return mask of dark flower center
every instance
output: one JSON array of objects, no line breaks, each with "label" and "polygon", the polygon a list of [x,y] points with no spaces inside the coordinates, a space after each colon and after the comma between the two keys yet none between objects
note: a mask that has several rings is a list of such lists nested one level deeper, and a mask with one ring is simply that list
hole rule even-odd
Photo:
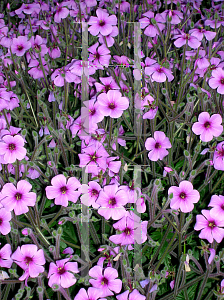
[{"label": "dark flower center", "polygon": [[125,230],[123,231],[126,235],[130,235],[131,233],[131,229],[129,228],[125,228]]},{"label": "dark flower center", "polygon": [[101,281],[101,285],[106,285],[104,284],[108,285],[108,279],[104,277],[103,277]]},{"label": "dark flower center", "polygon": [[186,194],[183,192],[181,192],[179,196],[181,199],[185,199],[186,198]]},{"label": "dark flower center", "polygon": [[105,25],[105,21],[104,20],[100,20],[99,22],[99,26],[104,26]]},{"label": "dark flower center", "polygon": [[100,193],[95,189],[94,188],[91,192],[91,195],[94,196],[98,195]]},{"label": "dark flower center", "polygon": [[208,227],[209,226],[210,228],[214,228],[216,226],[215,221],[209,221]]},{"label": "dark flower center", "polygon": [[224,204],[222,204],[221,207],[222,210],[224,210]]},{"label": "dark flower center", "polygon": [[58,270],[58,274],[62,275],[67,271],[63,268],[65,267],[59,267]]},{"label": "dark flower center", "polygon": [[61,186],[60,190],[62,194],[66,194],[67,190],[68,190],[66,186],[62,187]]},{"label": "dark flower center", "polygon": [[155,147],[156,149],[161,148],[161,145],[157,142],[156,141]]},{"label": "dark flower center", "polygon": [[107,92],[111,89],[110,85],[106,85],[105,88],[106,93]]},{"label": "dark flower center", "polygon": [[95,108],[91,109],[93,110],[89,109],[89,111],[90,115],[94,115],[96,112]]},{"label": "dark flower center", "polygon": [[223,77],[220,81],[221,84],[224,84],[224,79]]},{"label": "dark flower center", "polygon": [[22,45],[18,45],[17,48],[17,50],[21,51],[21,49],[22,51],[24,47]]},{"label": "dark flower center", "polygon": [[30,265],[28,264],[34,260],[30,257],[28,256],[26,256],[24,260],[24,262],[28,265]]},{"label": "dark flower center", "polygon": [[100,55],[97,51],[96,54],[94,56],[98,61],[100,57]]},{"label": "dark flower center", "polygon": [[204,126],[205,128],[209,128],[210,126],[210,122],[206,121],[208,122],[205,122]]},{"label": "dark flower center", "polygon": [[115,198],[110,198],[109,203],[110,204],[113,206],[117,204],[115,203],[117,203]]},{"label": "dark flower center", "polygon": [[22,196],[22,194],[18,193],[16,193],[15,196],[16,200],[21,200]]},{"label": "dark flower center", "polygon": [[35,43],[34,47],[36,50],[40,50],[40,46],[36,44]]},{"label": "dark flower center", "polygon": [[96,162],[97,157],[95,153],[93,155],[89,155],[92,161]]},{"label": "dark flower center", "polygon": [[1,217],[0,220],[0,226],[3,222],[3,219]]},{"label": "dark flower center", "polygon": [[110,103],[109,106],[110,109],[115,109],[115,107],[116,107],[114,103]]},{"label": "dark flower center", "polygon": [[9,143],[8,149],[11,150],[15,150],[16,149],[16,145],[12,143],[10,145]]}]

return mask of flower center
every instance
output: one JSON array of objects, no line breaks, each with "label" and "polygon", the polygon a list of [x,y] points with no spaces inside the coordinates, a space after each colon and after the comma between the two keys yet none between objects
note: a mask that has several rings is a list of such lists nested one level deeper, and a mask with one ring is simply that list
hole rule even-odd
[{"label": "flower center", "polygon": [[221,207],[222,210],[224,210],[224,204],[222,204]]},{"label": "flower center", "polygon": [[161,145],[157,142],[156,141],[155,147],[156,149],[161,148]]},{"label": "flower center", "polygon": [[100,55],[97,51],[96,54],[94,56],[98,61],[100,57]]},{"label": "flower center", "polygon": [[115,109],[115,107],[116,107],[114,103],[110,103],[109,106],[110,109]]},{"label": "flower center", "polygon": [[17,50],[21,51],[21,49],[22,51],[24,47],[22,45],[18,45],[17,48]]},{"label": "flower center", "polygon": [[100,20],[99,23],[100,26],[104,26],[105,25],[105,21],[104,20]]},{"label": "flower center", "polygon": [[101,281],[101,285],[103,285],[104,287],[105,284],[108,285],[108,279],[104,277],[103,277]]},{"label": "flower center", "polygon": [[180,196],[181,199],[185,199],[186,198],[186,194],[183,192],[181,192],[179,196]]},{"label": "flower center", "polygon": [[108,85],[105,86],[105,91],[107,92],[112,88]]},{"label": "flower center", "polygon": [[221,84],[224,84],[224,79],[223,77],[220,81]]},{"label": "flower center", "polygon": [[208,122],[205,122],[204,126],[205,128],[209,128],[210,126],[210,122],[206,121]]},{"label": "flower center", "polygon": [[91,195],[94,196],[98,195],[100,193],[95,189],[94,188],[91,192]]},{"label": "flower center", "polygon": [[110,198],[109,203],[110,204],[113,206],[117,203],[115,198]]},{"label": "flower center", "polygon": [[17,192],[15,196],[16,200],[21,200],[22,196],[22,194],[18,193]]},{"label": "flower center", "polygon": [[58,270],[58,274],[62,275],[63,274],[67,271],[63,268],[65,267],[60,267],[56,270]]},{"label": "flower center", "polygon": [[1,217],[0,220],[0,226],[3,222],[3,219]]},{"label": "flower center", "polygon": [[61,186],[60,190],[62,194],[66,194],[67,190],[68,190],[66,186],[62,187]]},{"label": "flower center", "polygon": [[8,149],[11,150],[15,150],[16,149],[16,145],[12,143],[10,145],[9,143]]},{"label": "flower center", "polygon": [[129,228],[125,228],[125,230],[123,231],[126,235],[130,235],[131,233],[131,229]]},{"label": "flower center", "polygon": [[95,108],[91,109],[93,110],[89,109],[89,111],[90,115],[94,115],[96,112]]},{"label": "flower center", "polygon": [[214,228],[216,225],[214,221],[209,221],[208,227],[209,226],[210,228]]},{"label": "flower center", "polygon": [[97,157],[95,153],[93,155],[89,155],[92,161],[96,162]]},{"label": "flower center", "polygon": [[27,256],[26,256],[24,260],[24,263],[25,261],[26,265],[29,265],[30,261],[31,263],[33,259],[31,257]]}]

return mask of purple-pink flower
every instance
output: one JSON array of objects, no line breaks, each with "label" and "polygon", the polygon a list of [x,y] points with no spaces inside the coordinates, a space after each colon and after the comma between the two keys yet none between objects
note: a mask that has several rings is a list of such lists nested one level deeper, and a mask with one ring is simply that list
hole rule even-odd
[{"label": "purple-pink flower", "polygon": [[129,290],[126,291],[121,294],[116,296],[117,299],[120,300],[145,300],[146,298],[145,296],[141,295],[137,289],[135,289],[131,292],[131,294]]},{"label": "purple-pink flower", "polygon": [[11,268],[11,266],[13,262],[12,258],[11,257],[12,252],[10,243],[5,245],[0,249],[0,267],[5,268]]},{"label": "purple-pink flower", "polygon": [[111,185],[104,186],[103,190],[101,190],[98,198],[95,204],[99,204],[101,206],[98,210],[98,213],[104,217],[107,221],[110,217],[114,220],[118,220],[122,218],[125,214],[125,210],[124,205],[128,204],[128,198],[127,194],[124,190],[120,190],[117,184],[109,184]]},{"label": "purple-pink flower", "polygon": [[20,36],[17,38],[13,38],[11,48],[12,53],[17,55],[18,56],[23,56],[27,50],[31,48],[31,42],[27,40],[27,37],[25,36]]},{"label": "purple-pink flower", "polygon": [[200,199],[200,195],[198,191],[193,189],[193,186],[191,182],[187,181],[183,180],[185,181],[180,182],[179,187],[171,186],[168,191],[169,196],[172,192],[173,194],[173,198],[171,199],[170,206],[173,209],[180,209],[182,212],[187,213],[193,210],[194,206],[193,203],[197,203]]},{"label": "purple-pink flower", "polygon": [[92,285],[92,286],[101,290],[102,292],[101,297],[105,297],[114,295],[113,290],[116,294],[120,292],[122,287],[122,281],[119,279],[115,279],[119,276],[117,270],[111,267],[104,268],[104,269],[100,266],[95,266],[89,270],[89,276],[93,277],[95,279],[90,279],[89,281]]},{"label": "purple-pink flower", "polygon": [[42,266],[44,265],[46,261],[45,260],[44,253],[42,249],[38,249],[36,245],[28,244],[25,245],[19,246],[15,252],[13,253],[11,257],[17,265],[18,265],[26,272],[18,279],[22,281],[25,279],[27,280],[29,276],[32,278],[36,278],[39,274],[44,272],[45,268]]},{"label": "purple-pink flower", "polygon": [[91,16],[89,20],[88,24],[91,25],[88,30],[91,34],[91,35],[95,36],[99,34],[99,33],[105,36],[109,35],[112,32],[113,26],[117,24],[117,17],[114,15],[109,16],[109,14],[104,10],[99,8],[99,9],[96,10],[97,17]]},{"label": "purple-pink flower", "polygon": [[26,155],[26,150],[24,147],[24,139],[19,135],[12,136],[10,135],[4,135],[6,136],[2,137],[2,142],[0,142],[0,152],[4,157],[5,163],[13,163],[17,160],[15,159],[22,160]]},{"label": "purple-pink flower", "polygon": [[208,206],[213,208],[210,210],[210,214],[214,219],[223,220],[224,220],[224,196],[220,195],[213,195],[211,198],[211,200]]},{"label": "purple-pink flower", "polygon": [[224,141],[218,144],[217,145],[214,153],[213,160],[214,167],[215,169],[224,171]]},{"label": "purple-pink flower", "polygon": [[145,70],[145,74],[147,75],[151,75],[151,76],[152,81],[161,82],[165,82],[168,78],[168,82],[172,81],[174,78],[170,70],[161,65],[157,63],[149,67],[146,67]]},{"label": "purple-pink flower", "polygon": [[224,70],[220,68],[218,68],[212,71],[212,77],[209,81],[209,85],[212,89],[216,89],[217,87],[217,93],[222,94],[224,94]]},{"label": "purple-pink flower", "polygon": [[194,227],[195,230],[201,230],[201,232],[198,236],[202,239],[207,239],[209,243],[212,243],[216,239],[217,243],[221,243],[222,240],[224,236],[224,229],[219,227],[224,227],[224,220],[219,220],[216,218],[211,217],[210,212],[209,210],[202,210],[202,215],[197,215],[196,218],[196,223]]},{"label": "purple-pink flower", "polygon": [[59,285],[64,288],[68,288],[76,283],[77,279],[75,278],[74,273],[79,273],[78,266],[77,262],[67,262],[71,259],[69,258],[65,259],[64,259],[56,261],[56,264],[52,262],[50,263],[48,276],[49,280],[48,285],[51,287],[55,284]]},{"label": "purple-pink flower", "polygon": [[201,44],[201,43],[195,36],[181,32],[181,34],[175,35],[174,38],[177,38],[175,42],[174,43],[175,46],[179,48],[183,46],[183,45],[187,45],[191,48],[195,49],[199,47]]},{"label": "purple-pink flower", "polygon": [[223,131],[222,121],[222,117],[218,114],[215,114],[210,117],[209,113],[207,112],[201,112],[198,118],[198,122],[194,123],[192,127],[192,130],[195,134],[200,135],[200,139],[204,142],[208,142],[212,140],[214,135],[216,137],[217,137],[221,135]]},{"label": "purple-pink flower", "polygon": [[168,150],[167,152],[166,148],[170,148],[172,147],[170,142],[168,138],[166,137],[164,132],[159,131],[155,131],[154,134],[154,138],[147,138],[145,145],[146,149],[150,151],[148,154],[149,159],[152,161],[162,160],[167,154],[168,156]]},{"label": "purple-pink flower", "polygon": [[55,204],[57,205],[61,205],[65,207],[69,206],[68,205],[68,201],[72,201],[75,204],[77,200],[80,195],[80,191],[76,191],[81,185],[79,181],[74,177],[70,177],[67,181],[66,178],[63,174],[59,174],[52,178],[51,182],[52,186],[47,186],[46,189],[46,195],[48,199],[55,199]]},{"label": "purple-pink flower", "polygon": [[84,288],[81,288],[78,293],[75,297],[74,300],[98,300],[96,299],[102,300],[104,299],[98,299],[100,298],[102,293],[101,289],[90,287],[89,287],[87,292]]},{"label": "purple-pink flower", "polygon": [[25,180],[21,180],[17,183],[17,187],[14,186],[13,183],[6,183],[3,187],[1,193],[2,193],[1,198],[2,198],[1,203],[6,209],[10,211],[14,210],[14,211],[16,215],[20,215],[28,212],[28,206],[34,206],[36,202],[36,193],[32,192],[29,191],[33,188],[31,184]]},{"label": "purple-pink flower", "polygon": [[9,211],[3,207],[1,207],[0,210],[0,230],[1,234],[6,235],[11,231],[10,221],[11,219],[11,212]]},{"label": "purple-pink flower", "polygon": [[97,101],[99,104],[99,109],[102,115],[103,114],[105,116],[109,116],[112,118],[118,118],[122,115],[123,111],[127,109],[129,106],[129,102],[128,98],[122,96],[120,92],[116,90],[110,90],[106,93],[103,93],[99,95]]}]

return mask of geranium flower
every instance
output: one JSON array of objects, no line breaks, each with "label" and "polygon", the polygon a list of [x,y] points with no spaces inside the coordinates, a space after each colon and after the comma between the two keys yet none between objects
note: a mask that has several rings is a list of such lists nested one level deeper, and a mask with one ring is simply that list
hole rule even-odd
[{"label": "geranium flower", "polygon": [[22,3],[22,5],[19,9],[15,10],[15,12],[17,15],[21,15],[19,14],[24,13],[30,15],[34,12],[36,12],[38,15],[40,11],[41,10],[40,5],[39,3],[27,3],[29,4]]},{"label": "geranium flower", "polygon": [[66,5],[64,3],[60,3],[57,7],[56,14],[55,12],[54,20],[56,23],[60,23],[62,19],[64,19],[68,16],[69,12],[69,11],[66,7],[62,7]]},{"label": "geranium flower", "polygon": [[107,221],[110,217],[114,220],[118,220],[122,218],[125,214],[125,210],[124,205],[128,204],[128,199],[126,191],[120,190],[117,184],[109,184],[111,185],[104,186],[103,190],[101,190],[98,198],[96,202],[97,205],[98,203],[101,207],[98,209],[98,213],[104,217]]},{"label": "geranium flower", "polygon": [[11,163],[13,163],[17,160],[15,159],[22,160],[26,155],[26,150],[24,147],[24,139],[19,135],[12,136],[10,135],[4,135],[6,136],[2,137],[2,142],[0,142],[0,151],[1,155],[4,155],[4,159],[6,164]]},{"label": "geranium flower", "polygon": [[49,280],[48,285],[51,287],[55,284],[59,285],[64,288],[68,288],[76,283],[77,279],[75,278],[74,273],[79,273],[78,266],[77,262],[67,262],[71,259],[69,258],[65,259],[64,259],[56,261],[56,264],[52,262],[50,263],[48,276]]},{"label": "geranium flower", "polygon": [[181,32],[181,34],[175,35],[174,38],[176,41],[174,43],[175,46],[179,48],[186,44],[191,48],[195,49],[199,47],[200,47],[201,43],[200,42],[195,36]]},{"label": "geranium flower", "polygon": [[208,31],[202,27],[200,28],[195,28],[190,30],[189,33],[193,36],[194,36],[200,41],[202,40],[205,35],[205,38],[209,41],[210,41],[215,38],[216,34],[216,32]]},{"label": "geranium flower", "polygon": [[47,186],[45,190],[46,190],[46,195],[48,199],[55,199],[55,204],[57,205],[61,205],[65,207],[69,206],[68,205],[68,201],[73,201],[71,202],[76,203],[81,192],[77,191],[74,190],[76,190],[81,186],[80,182],[74,177],[70,177],[67,181],[65,176],[63,174],[59,174],[52,178],[51,182],[52,186]]},{"label": "geranium flower", "polygon": [[170,206],[172,209],[176,209],[176,210],[180,208],[181,211],[185,213],[192,211],[194,207],[193,203],[197,203],[200,199],[200,195],[198,191],[193,189],[193,186],[191,182],[187,181],[183,180],[185,181],[180,182],[179,187],[171,186],[168,191],[169,196],[172,192],[173,194],[173,198],[171,199]]},{"label": "geranium flower", "polygon": [[162,160],[167,154],[168,156],[168,150],[167,152],[166,148],[170,148],[172,147],[170,142],[168,138],[165,136],[164,132],[159,131],[155,131],[154,134],[154,138],[147,138],[145,145],[146,149],[150,151],[148,155],[149,159],[153,161],[157,161],[158,159]]},{"label": "geranium flower", "polygon": [[[95,66],[99,69],[104,69],[104,67],[108,67],[111,56],[110,54],[109,56],[110,51],[104,44],[100,46],[99,45],[99,43],[98,42],[90,47],[89,47],[88,51],[90,52],[89,56],[89,60],[92,61]],[[98,45],[99,47],[97,50]]]},{"label": "geranium flower", "polygon": [[1,202],[0,205],[0,230],[1,234],[6,235],[11,231],[10,221],[11,219],[11,215],[10,211],[9,211],[3,207],[2,206]]},{"label": "geranium flower", "polygon": [[131,294],[129,290],[126,291],[121,294],[116,296],[117,299],[120,300],[145,300],[146,298],[145,296],[141,295],[137,289],[135,289],[131,292]]},{"label": "geranium flower", "polygon": [[78,293],[75,297],[74,300],[98,300],[96,299],[102,300],[104,299],[98,299],[100,298],[102,293],[101,289],[90,287],[89,287],[87,292],[84,288],[81,288]]},{"label": "geranium flower", "polygon": [[97,17],[91,16],[89,20],[88,24],[91,25],[88,30],[93,36],[97,36],[99,33],[105,36],[109,35],[112,31],[113,27],[112,26],[117,24],[117,17],[114,15],[109,16],[109,14],[104,10],[99,8],[99,9],[96,10],[96,13]]},{"label": "geranium flower", "polygon": [[15,252],[13,253],[11,257],[17,265],[19,265],[26,272],[18,279],[22,281],[25,279],[27,280],[29,276],[32,278],[36,278],[39,274],[44,272],[45,268],[42,266],[46,263],[43,250],[41,249],[38,250],[37,245],[27,244],[25,245],[19,246]]},{"label": "geranium flower", "polygon": [[222,118],[219,114],[215,114],[210,117],[209,113],[207,112],[201,112],[198,118],[198,122],[194,123],[192,127],[192,130],[195,134],[200,135],[200,139],[204,142],[208,142],[212,140],[214,135],[216,137],[217,137],[222,134],[223,130],[222,122]]},{"label": "geranium flower", "polygon": [[17,55],[18,56],[23,56],[27,50],[31,48],[31,42],[27,40],[27,37],[25,36],[20,36],[17,38],[13,38],[11,46],[11,49],[12,53]]},{"label": "geranium flower", "polygon": [[216,239],[217,243],[221,243],[222,240],[224,236],[224,229],[219,227],[224,227],[224,220],[218,220],[216,217],[215,219],[211,217],[210,212],[209,210],[202,210],[202,215],[197,215],[196,218],[196,223],[194,227],[195,230],[201,230],[201,232],[198,236],[202,239],[207,239],[209,243],[212,243],[214,239],[215,241]]},{"label": "geranium flower", "polygon": [[127,109],[129,106],[129,102],[128,98],[124,97],[121,97],[121,93],[119,91],[115,90],[110,90],[106,93],[103,93],[99,95],[97,100],[99,104],[99,109],[101,113],[105,116],[109,116],[112,118],[118,118],[122,115],[123,111]]},{"label": "geranium flower", "polygon": [[89,276],[90,276],[96,279],[90,279],[89,281],[93,286],[94,287],[100,289],[102,292],[101,297],[105,297],[114,295],[113,290],[116,294],[120,292],[122,287],[122,281],[119,279],[115,279],[118,277],[118,273],[116,269],[109,267],[108,267],[104,269],[100,266],[95,266],[89,270]]},{"label": "geranium flower", "polygon": [[214,219],[224,220],[224,196],[220,195],[213,195],[211,198],[211,200],[208,206],[211,207],[213,207],[210,212],[211,217],[216,218]]},{"label": "geranium flower", "polygon": [[224,141],[218,144],[217,145],[214,153],[213,160],[214,168],[218,170],[223,170],[224,172]]},{"label": "geranium flower", "polygon": [[146,67],[145,70],[145,74],[149,76],[151,75],[152,81],[161,82],[165,82],[168,78],[168,82],[172,81],[174,78],[174,77],[169,69],[168,69],[163,66],[157,63],[149,67]]},{"label": "geranium flower", "polygon": [[101,190],[101,189],[100,185],[96,182],[95,181],[91,181],[87,184],[82,184],[82,185],[79,190],[83,195],[80,197],[81,203],[87,206],[91,206],[94,208],[98,208],[101,206],[98,204],[96,204],[96,201],[98,197]]},{"label": "geranium flower", "polygon": [[224,70],[220,68],[216,68],[218,69],[213,70],[211,76],[212,74],[212,78],[209,81],[209,85],[212,89],[216,89],[217,87],[217,93],[222,94],[224,94]]},{"label": "geranium flower", "polygon": [[11,257],[12,252],[10,243],[5,245],[0,249],[0,267],[5,268],[11,268],[11,266],[13,262],[12,258]]},{"label": "geranium flower", "polygon": [[95,82],[95,84],[97,92],[101,92],[101,91],[106,93],[110,90],[118,90],[120,89],[116,82],[112,76],[108,77],[99,77],[100,81],[104,84],[101,84],[97,82]]},{"label": "geranium flower", "polygon": [[2,193],[2,197],[1,203],[6,209],[10,211],[14,210],[14,211],[16,215],[20,215],[28,212],[28,206],[34,206],[36,202],[36,194],[33,192],[29,192],[32,188],[31,184],[25,180],[21,180],[17,183],[17,187],[16,187],[11,183],[6,183],[3,187],[1,193]]},{"label": "geranium flower", "polygon": [[[139,19],[140,25],[142,30],[143,29],[145,28],[144,34],[150,37],[154,37],[157,35],[159,35],[159,32],[156,26],[156,25],[153,24],[151,20],[152,19],[154,18],[154,13],[151,11],[149,11],[143,14],[144,18]],[[161,32],[165,27],[164,23],[163,25],[162,23],[166,22],[165,21],[162,16],[161,17],[158,13],[155,17],[155,19],[160,30]]]}]

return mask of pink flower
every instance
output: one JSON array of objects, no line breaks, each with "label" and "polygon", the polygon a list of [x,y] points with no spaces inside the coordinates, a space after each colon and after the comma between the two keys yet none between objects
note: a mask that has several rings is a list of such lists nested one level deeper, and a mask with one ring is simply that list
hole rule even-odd
[{"label": "pink flower", "polygon": [[224,220],[224,196],[220,195],[213,195],[211,198],[211,200],[208,206],[211,207],[213,207],[210,212],[211,217],[215,219],[222,220]]},{"label": "pink flower", "polygon": [[135,244],[135,240],[138,244],[140,244],[144,243],[147,239],[147,227],[148,221],[139,222],[138,217],[136,221],[136,219],[134,214],[130,215],[127,211],[126,216],[125,216],[112,226],[117,230],[118,230],[122,232],[121,234],[113,235],[109,238],[109,240],[116,244],[124,245]]},{"label": "pink flower", "polygon": [[9,163],[13,163],[17,160],[15,159],[22,160],[26,155],[26,150],[24,147],[24,140],[21,136],[17,135],[13,136],[9,135],[5,135],[2,139],[3,142],[0,142],[0,151],[1,155],[4,155],[4,159],[6,164]]},{"label": "pink flower", "polygon": [[22,3],[22,5],[19,9],[15,10],[15,12],[18,16],[19,15],[23,13],[30,15],[31,14],[34,12],[36,12],[38,15],[40,11],[41,10],[40,5],[39,3],[27,3],[29,4]]},{"label": "pink flower", "polygon": [[165,136],[164,132],[159,131],[155,131],[154,134],[154,138],[147,138],[146,143],[145,141],[145,146],[147,150],[150,150],[148,156],[151,161],[157,161],[158,159],[162,160],[167,154],[168,156],[168,150],[167,152],[166,148],[170,148],[172,147],[170,142],[168,138]]},{"label": "pink flower", "polygon": [[193,186],[191,182],[187,181],[184,181],[180,182],[179,187],[171,186],[168,191],[169,196],[172,192],[173,194],[173,198],[171,199],[170,206],[171,208],[176,210],[179,209],[183,212],[186,213],[192,211],[194,207],[193,203],[197,203],[200,199],[200,195],[198,191],[193,189]]},{"label": "pink flower", "polygon": [[42,266],[44,265],[46,261],[45,260],[44,253],[42,249],[38,249],[36,245],[29,244],[23,245],[22,246],[17,248],[17,250],[13,253],[11,257],[17,265],[19,265],[26,272],[18,279],[22,281],[25,279],[27,280],[29,276],[32,278],[36,278],[39,274],[44,272],[45,268]]},{"label": "pink flower", "polygon": [[68,262],[70,258],[66,258],[68,259],[57,260],[55,265],[52,261],[50,264],[48,276],[49,280],[48,285],[51,287],[55,284],[59,285],[64,288],[68,288],[76,283],[77,279],[75,278],[74,273],[79,273],[78,266],[77,262]]},{"label": "pink flower", "polygon": [[2,206],[0,202],[1,207],[0,210],[0,230],[1,234],[6,235],[11,231],[10,221],[11,219],[11,215],[10,211],[9,211],[3,207]]},{"label": "pink flower", "polygon": [[196,218],[196,223],[194,227],[195,230],[201,230],[201,232],[199,236],[202,239],[207,239],[209,243],[212,243],[214,239],[215,241],[216,239],[217,243],[221,243],[222,240],[224,236],[224,229],[219,227],[224,227],[224,220],[220,220],[212,218],[209,210],[202,210],[202,214],[204,215],[197,215]]},{"label": "pink flower", "polygon": [[89,281],[93,286],[94,287],[100,289],[102,292],[101,297],[105,297],[114,295],[113,290],[116,294],[120,292],[122,287],[122,281],[119,279],[114,279],[118,277],[118,273],[116,269],[109,267],[108,267],[104,269],[99,266],[95,266],[89,270],[89,276],[90,276],[96,279],[90,279]]},{"label": "pink flower", "polygon": [[[151,20],[152,19],[154,18],[154,13],[151,11],[149,11],[145,13],[142,15],[146,17],[139,19],[140,24],[141,28],[142,29],[146,28],[144,32],[144,34],[150,37],[154,37],[157,35],[159,35],[159,32],[156,26],[156,25],[153,24]],[[161,23],[163,23],[165,22],[163,18],[163,17],[158,14],[157,14],[155,18],[156,22],[157,20],[157,25],[161,32],[165,27],[165,25]]]},{"label": "pink flower", "polygon": [[70,177],[66,184],[66,178],[63,174],[59,174],[52,178],[51,182],[52,186],[47,186],[46,189],[46,195],[48,199],[55,199],[55,204],[57,205],[61,205],[65,207],[69,206],[68,205],[68,201],[72,201],[75,204],[78,199],[80,192],[78,191],[74,191],[77,189],[81,186],[80,182],[74,177]]},{"label": "pink flower", "polygon": [[23,56],[27,50],[31,48],[31,42],[27,40],[27,37],[25,36],[20,36],[17,38],[13,38],[11,48],[12,53],[17,55],[18,56]]},{"label": "pink flower", "polygon": [[217,137],[222,134],[223,130],[222,122],[222,118],[219,114],[215,114],[210,117],[209,113],[207,112],[203,112],[199,114],[198,120],[199,122],[194,123],[192,127],[192,130],[195,134],[200,135],[200,139],[204,142],[208,142],[212,140],[214,135],[216,137]]},{"label": "pink flower", "polygon": [[224,145],[224,141],[222,142],[218,144],[217,143],[216,149],[214,153],[213,160],[214,168],[218,170],[223,170],[224,172],[224,147],[223,149]]},{"label": "pink flower", "polygon": [[101,207],[98,209],[98,213],[104,217],[107,221],[110,217],[114,220],[118,220],[122,218],[125,214],[125,210],[124,205],[128,204],[128,199],[126,191],[120,190],[117,184],[109,184],[111,185],[104,186],[103,190],[101,190],[98,198],[96,202],[97,205],[98,203]]},{"label": "pink flower", "polygon": [[127,109],[129,106],[129,102],[128,98],[124,97],[121,97],[121,93],[119,91],[115,90],[110,90],[106,93],[103,93],[98,96],[99,109],[101,113],[105,116],[109,116],[112,118],[118,118],[122,115],[123,111]]},{"label": "pink flower", "polygon": [[208,263],[211,264],[215,256],[215,251],[216,253],[215,249],[211,248],[209,248],[210,254],[209,258],[208,259]]},{"label": "pink flower", "polygon": [[142,110],[144,110],[146,108],[150,110],[143,115],[143,119],[154,119],[158,110],[158,106],[155,105],[155,101],[152,97],[151,95],[147,95],[142,102],[141,105]]},{"label": "pink flower", "polygon": [[3,186],[2,191],[2,198],[1,203],[6,209],[10,211],[14,210],[14,211],[16,215],[20,215],[28,212],[28,206],[34,206],[36,202],[36,194],[33,192],[29,192],[32,188],[31,184],[25,180],[21,180],[17,183],[17,187],[16,187],[11,183],[7,183]]},{"label": "pink flower", "polygon": [[145,74],[147,75],[151,75],[152,81],[161,82],[165,82],[168,78],[168,82],[172,81],[174,78],[170,70],[157,63],[149,67],[146,67],[145,70]]},{"label": "pink flower", "polygon": [[64,8],[62,2],[61,4],[57,6],[57,10],[54,17],[54,21],[57,23],[60,23],[62,19],[64,19],[68,16],[69,12],[69,11],[65,6]]},{"label": "pink flower", "polygon": [[131,292],[131,294],[129,290],[126,291],[121,294],[116,296],[117,299],[120,300],[145,300],[146,298],[145,296],[141,295],[137,289],[135,289]]},{"label": "pink flower", "polygon": [[96,10],[97,17],[91,16],[89,20],[88,24],[91,25],[88,30],[91,34],[91,35],[95,36],[99,34],[99,33],[105,36],[109,35],[112,31],[113,27],[112,26],[117,24],[117,17],[114,15],[109,16],[109,14],[104,10],[99,8],[99,9]]},{"label": "pink flower", "polygon": [[11,249],[11,245],[9,244],[7,244],[1,248],[0,251],[0,267],[5,268],[11,268],[11,266],[13,262],[13,260],[11,258],[12,251]]},{"label": "pink flower", "polygon": [[80,161],[79,167],[86,167],[85,171],[88,173],[98,174],[98,169],[99,167],[104,170],[107,168],[106,159],[109,155],[101,143],[97,142],[96,144],[92,145],[89,146],[81,150],[85,153],[78,154]]},{"label": "pink flower", "polygon": [[99,299],[102,293],[101,289],[90,287],[89,287],[87,292],[84,288],[81,288],[78,293],[75,297],[74,300],[95,300]]},{"label": "pink flower", "polygon": [[112,89],[118,90],[120,89],[116,82],[113,78],[112,76],[108,77],[99,77],[100,81],[104,84],[101,84],[97,82],[95,82],[95,84],[97,92],[101,92],[101,91],[106,93],[110,90],[114,90]]},{"label": "pink flower", "polygon": [[222,94],[224,94],[224,70],[220,68],[218,68],[212,71],[212,77],[209,81],[209,85],[212,89],[216,89],[217,87],[217,93]]},{"label": "pink flower", "polygon": [[195,49],[199,47],[200,47],[201,43],[200,42],[195,36],[181,32],[181,34],[173,36],[175,37],[173,38],[177,38],[175,42],[174,43],[175,46],[179,48],[186,44],[191,48]]},{"label": "pink flower", "polygon": [[181,21],[182,18],[183,20],[183,15],[180,11],[176,10],[165,10],[165,11],[161,13],[161,15],[164,19],[165,21],[167,18],[171,19],[170,24],[175,24],[175,25],[180,23]]},{"label": "pink flower", "polygon": [[205,38],[209,41],[215,38],[216,34],[216,32],[208,31],[205,29],[201,27],[202,28],[195,28],[190,30],[189,33],[193,36],[194,36],[200,41],[202,40],[205,35]]},{"label": "pink flower", "polygon": [[[110,51],[104,44],[100,46],[99,45],[98,41],[97,43],[93,45],[88,49],[90,53],[89,56],[89,60],[99,69],[104,69],[104,67],[108,67],[111,56],[110,54],[109,56]],[[100,47],[97,49],[98,45]]]},{"label": "pink flower", "polygon": [[81,191],[83,195],[80,197],[81,203],[87,206],[91,206],[94,208],[98,208],[101,206],[98,204],[96,204],[96,201],[98,197],[101,190],[101,189],[100,185],[96,182],[95,181],[91,181],[87,184],[82,184],[82,186],[80,188],[80,193]]}]

